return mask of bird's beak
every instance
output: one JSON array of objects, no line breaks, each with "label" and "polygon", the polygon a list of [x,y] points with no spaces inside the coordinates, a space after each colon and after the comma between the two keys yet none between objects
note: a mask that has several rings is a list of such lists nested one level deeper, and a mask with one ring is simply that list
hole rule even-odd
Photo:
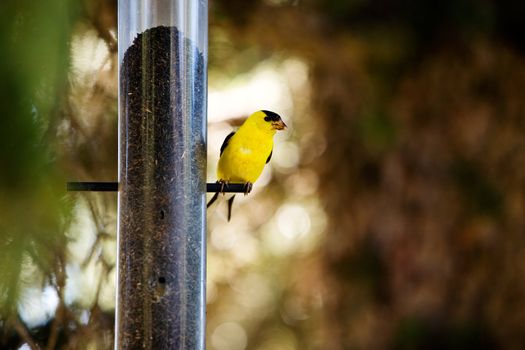
[{"label": "bird's beak", "polygon": [[272,128],[276,130],[283,130],[287,128],[286,124],[281,120],[280,120],[276,122],[272,122]]}]

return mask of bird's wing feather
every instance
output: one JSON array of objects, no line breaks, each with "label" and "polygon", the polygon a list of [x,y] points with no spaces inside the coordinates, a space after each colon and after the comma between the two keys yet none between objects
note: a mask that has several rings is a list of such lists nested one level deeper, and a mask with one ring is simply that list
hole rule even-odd
[{"label": "bird's wing feather", "polygon": [[266,161],[266,164],[269,163],[270,160],[272,156],[273,152],[273,147]]},{"label": "bird's wing feather", "polygon": [[230,139],[235,133],[235,131],[233,131],[228,135],[227,135],[222,144],[220,150],[220,154],[221,156],[224,150],[228,145],[228,143]]}]

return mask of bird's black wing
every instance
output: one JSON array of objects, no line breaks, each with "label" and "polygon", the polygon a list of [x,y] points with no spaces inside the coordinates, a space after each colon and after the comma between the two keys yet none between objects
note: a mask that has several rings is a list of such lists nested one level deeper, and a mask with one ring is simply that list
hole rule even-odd
[{"label": "bird's black wing", "polygon": [[220,154],[221,156],[223,152],[226,147],[227,147],[229,140],[235,133],[233,130],[229,135],[227,135],[223,142],[223,143],[220,149]]},{"label": "bird's black wing", "polygon": [[273,148],[269,155],[266,161],[266,164],[269,163],[269,162],[271,158],[273,153]]}]

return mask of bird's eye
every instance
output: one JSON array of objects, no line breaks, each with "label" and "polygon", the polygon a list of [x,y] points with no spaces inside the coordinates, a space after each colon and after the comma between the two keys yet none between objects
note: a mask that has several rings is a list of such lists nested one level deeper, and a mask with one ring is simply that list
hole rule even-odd
[{"label": "bird's eye", "polygon": [[264,120],[267,122],[277,122],[281,119],[279,115],[277,113],[265,110],[262,110],[262,111],[265,115]]}]

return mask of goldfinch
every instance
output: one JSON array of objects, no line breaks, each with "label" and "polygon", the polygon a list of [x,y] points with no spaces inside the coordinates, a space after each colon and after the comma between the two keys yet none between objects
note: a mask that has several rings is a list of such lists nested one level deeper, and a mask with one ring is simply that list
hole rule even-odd
[{"label": "goldfinch", "polygon": [[[244,184],[245,195],[251,191],[254,183],[259,177],[264,167],[271,159],[273,150],[273,137],[277,131],[286,129],[286,125],[278,114],[267,110],[262,110],[254,113],[246,119],[246,120],[236,132],[231,132],[225,139],[220,149],[220,158],[218,163],[217,174],[218,181],[221,185],[221,193],[229,183],[240,183]],[[228,221],[230,220],[231,214],[231,209],[235,195],[228,200]],[[208,203],[208,207],[217,199],[219,192],[217,192]]]}]

